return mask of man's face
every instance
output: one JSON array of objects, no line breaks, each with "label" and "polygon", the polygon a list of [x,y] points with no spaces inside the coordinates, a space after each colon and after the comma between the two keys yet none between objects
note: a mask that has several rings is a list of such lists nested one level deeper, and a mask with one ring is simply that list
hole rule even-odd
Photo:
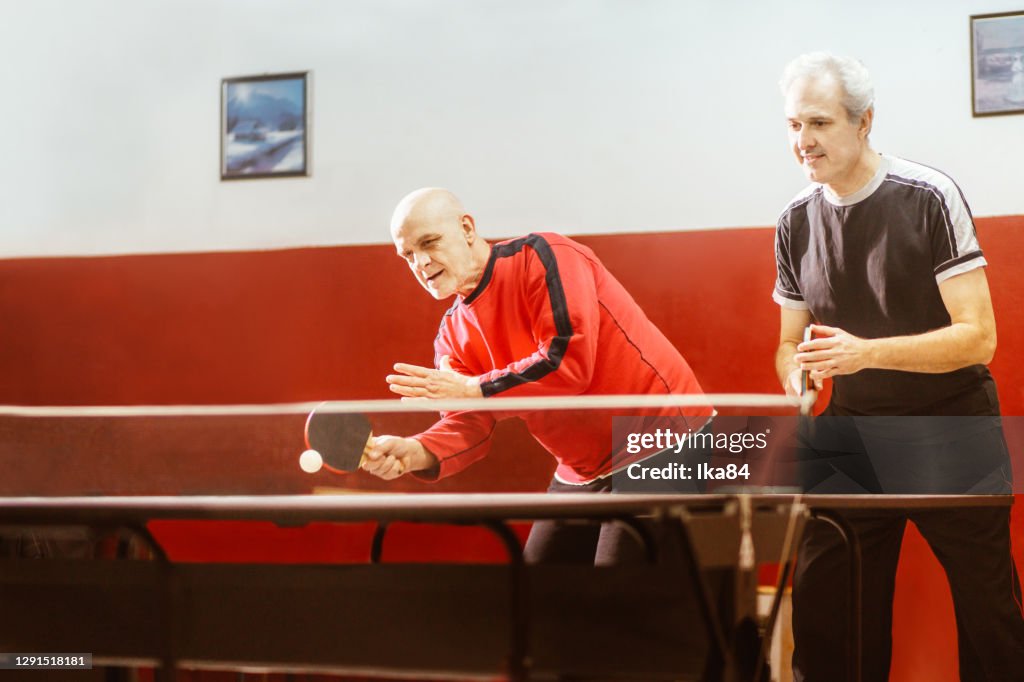
[{"label": "man's face", "polygon": [[842,103],[843,90],[835,78],[827,75],[817,78],[806,78],[795,81],[790,87],[786,96],[785,111],[788,123],[790,144],[797,159],[810,181],[828,185],[841,196],[856,189],[855,169],[867,144],[870,120],[869,114],[858,121],[851,122]]},{"label": "man's face", "polygon": [[392,233],[397,253],[405,260],[421,285],[436,299],[442,300],[458,293],[466,295],[472,292],[477,283],[473,257],[468,237],[473,231],[472,220],[468,215],[460,218],[407,220]]}]

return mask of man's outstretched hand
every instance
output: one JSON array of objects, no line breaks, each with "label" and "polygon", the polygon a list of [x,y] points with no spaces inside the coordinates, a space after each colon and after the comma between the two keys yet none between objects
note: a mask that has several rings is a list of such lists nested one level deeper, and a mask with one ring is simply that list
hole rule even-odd
[{"label": "man's outstretched hand", "polygon": [[406,399],[439,399],[462,398],[478,398],[483,397],[477,377],[464,375],[452,370],[448,356],[442,356],[439,369],[435,369],[403,363],[395,363],[394,368],[396,374],[390,374],[386,378],[390,390]]}]

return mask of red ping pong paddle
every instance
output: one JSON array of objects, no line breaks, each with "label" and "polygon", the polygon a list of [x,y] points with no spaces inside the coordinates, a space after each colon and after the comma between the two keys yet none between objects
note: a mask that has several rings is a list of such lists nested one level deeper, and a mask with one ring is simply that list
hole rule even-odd
[{"label": "red ping pong paddle", "polygon": [[361,414],[332,412],[324,410],[322,404],[308,414],[305,426],[305,439],[307,447],[320,453],[325,468],[336,473],[349,473],[355,471],[364,463],[366,450],[370,447],[373,434],[369,420]]}]

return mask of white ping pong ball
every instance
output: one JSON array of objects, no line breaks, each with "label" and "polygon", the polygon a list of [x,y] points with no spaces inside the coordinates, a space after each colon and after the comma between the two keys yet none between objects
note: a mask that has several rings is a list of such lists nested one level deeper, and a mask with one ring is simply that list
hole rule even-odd
[{"label": "white ping pong ball", "polygon": [[322,456],[316,450],[308,449],[301,453],[299,460],[299,465],[302,470],[307,473],[315,473],[321,469],[323,464]]}]

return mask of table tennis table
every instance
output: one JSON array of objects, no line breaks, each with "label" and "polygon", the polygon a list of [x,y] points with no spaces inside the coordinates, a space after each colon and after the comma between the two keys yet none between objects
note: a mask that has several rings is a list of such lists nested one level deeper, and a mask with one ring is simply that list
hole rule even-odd
[{"label": "table tennis table", "polygon": [[[150,560],[47,557],[41,560],[0,559],[0,602],[8,616],[0,620],[0,646],[5,651],[89,651],[99,665],[156,666],[158,679],[172,679],[175,668],[196,668],[435,676],[440,679],[480,678],[540,680],[570,675],[583,679],[696,680],[712,669],[720,680],[763,680],[766,644],[750,634],[759,563],[780,563],[780,585],[785,583],[804,522],[810,517],[831,521],[847,540],[850,548],[851,632],[859,634],[859,546],[839,513],[844,509],[1011,505],[1011,496],[804,496],[787,494],[643,495],[516,494],[510,493],[239,496],[0,497],[0,525],[6,533],[44,533],[83,527],[93,534],[130,534],[145,546]],[[169,559],[146,525],[157,520],[220,521],[245,519],[295,527],[314,522],[377,522],[370,563],[335,565],[174,562]],[[647,564],[625,566],[527,565],[509,521],[621,522],[634,530],[647,549]],[[392,564],[379,561],[388,525],[395,522],[481,525],[502,540],[509,557],[507,564]],[[715,567],[732,570],[731,600],[724,612],[706,576]],[[672,537],[683,549],[683,567],[659,562],[660,537]],[[859,636],[852,637],[850,679],[859,679]]]}]

